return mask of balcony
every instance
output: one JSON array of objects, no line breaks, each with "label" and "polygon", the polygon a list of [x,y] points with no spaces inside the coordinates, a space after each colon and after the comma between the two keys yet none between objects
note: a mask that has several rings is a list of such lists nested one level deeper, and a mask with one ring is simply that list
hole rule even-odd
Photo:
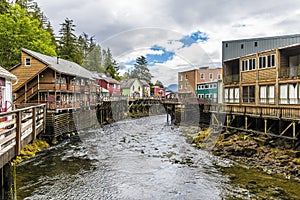
[{"label": "balcony", "polygon": [[224,83],[225,84],[229,84],[238,83],[239,81],[239,74],[232,74],[234,75],[230,75],[223,77]]}]

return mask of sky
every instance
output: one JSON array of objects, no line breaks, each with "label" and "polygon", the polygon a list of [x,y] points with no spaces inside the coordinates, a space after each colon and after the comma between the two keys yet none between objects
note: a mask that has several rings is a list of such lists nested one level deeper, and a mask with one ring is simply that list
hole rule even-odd
[{"label": "sky", "polygon": [[110,48],[114,57],[121,67],[121,73],[132,70],[137,57],[142,55],[146,57],[150,71],[153,76],[152,82],[159,80],[165,85],[177,83],[178,72],[206,66],[213,67],[221,67],[222,41],[250,38],[295,34],[300,34],[300,1],[295,0],[190,0],[66,0],[35,0],[50,21],[56,33],[66,18],[72,19],[76,27],[76,34],[80,35],[84,32],[95,37],[97,43],[103,48]]}]

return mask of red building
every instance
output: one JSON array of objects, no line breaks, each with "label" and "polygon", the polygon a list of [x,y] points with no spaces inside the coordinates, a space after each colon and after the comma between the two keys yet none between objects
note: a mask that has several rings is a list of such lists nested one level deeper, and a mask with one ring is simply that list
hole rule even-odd
[{"label": "red building", "polygon": [[104,88],[108,90],[110,95],[113,96],[120,96],[121,94],[120,87],[120,83],[116,80],[112,78],[105,77],[101,77],[98,83],[100,86],[100,87]]},{"label": "red building", "polygon": [[165,98],[166,96],[166,90],[165,88],[161,88],[157,86],[153,86],[151,89],[151,93],[153,96],[154,97]]}]

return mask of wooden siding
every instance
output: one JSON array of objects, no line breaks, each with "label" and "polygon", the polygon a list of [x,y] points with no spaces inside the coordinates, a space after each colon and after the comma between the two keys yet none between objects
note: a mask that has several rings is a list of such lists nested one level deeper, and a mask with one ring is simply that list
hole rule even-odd
[{"label": "wooden siding", "polygon": [[242,83],[255,83],[256,81],[256,73],[258,72],[254,71],[249,71],[245,72],[241,72]]},{"label": "wooden siding", "polygon": [[268,68],[266,69],[260,69],[258,75],[259,82],[260,81],[269,80],[271,81],[276,80],[276,68]]},{"label": "wooden siding", "polygon": [[[18,83],[12,87],[14,92],[21,87],[24,83],[33,78],[41,71],[45,69],[47,67],[46,64],[43,63],[29,55],[23,52],[22,51],[21,62],[20,66],[18,66],[14,68],[10,71],[12,74],[16,75],[18,79]],[[29,66],[25,66],[24,61],[25,63],[25,58],[30,58],[31,62],[31,65]]]}]

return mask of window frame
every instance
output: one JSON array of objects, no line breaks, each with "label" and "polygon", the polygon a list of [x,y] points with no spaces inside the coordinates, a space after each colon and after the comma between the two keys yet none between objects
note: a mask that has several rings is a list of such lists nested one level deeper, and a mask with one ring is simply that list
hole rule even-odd
[{"label": "window frame", "polygon": [[[31,66],[31,58],[25,58],[24,61],[24,65],[27,66]],[[28,65],[28,63],[29,63],[29,64]]]}]

